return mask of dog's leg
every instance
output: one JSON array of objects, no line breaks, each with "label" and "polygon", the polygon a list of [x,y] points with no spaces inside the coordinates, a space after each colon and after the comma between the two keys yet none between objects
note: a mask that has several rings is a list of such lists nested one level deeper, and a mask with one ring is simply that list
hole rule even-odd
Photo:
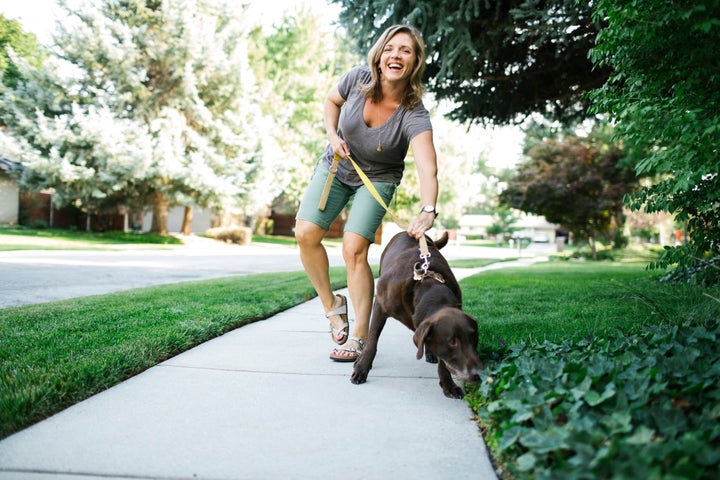
[{"label": "dog's leg", "polygon": [[354,364],[353,372],[351,376],[351,382],[355,384],[361,384],[366,382],[370,370],[371,370],[373,361],[377,352],[377,345],[379,337],[387,321],[388,315],[376,300],[373,305],[372,313],[368,337],[362,353]]},{"label": "dog's leg", "polygon": [[439,384],[441,387],[445,396],[449,398],[454,398],[459,399],[464,397],[464,390],[456,384],[453,379],[443,360],[441,358],[438,363],[438,368]]}]

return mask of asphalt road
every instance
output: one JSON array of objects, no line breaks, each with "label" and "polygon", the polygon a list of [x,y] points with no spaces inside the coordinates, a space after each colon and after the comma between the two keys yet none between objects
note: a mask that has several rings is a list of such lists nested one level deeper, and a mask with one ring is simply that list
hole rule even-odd
[{"label": "asphalt road", "polygon": [[[0,252],[0,307],[10,307],[84,296],[103,294],[155,285],[259,273],[302,270],[298,247],[261,244],[249,246],[230,245],[199,237],[191,237],[185,246],[162,249],[127,249],[114,251],[60,250],[24,250]],[[518,255],[518,250],[491,248],[448,246],[443,249],[445,258],[500,258]],[[332,248],[327,251],[331,266],[343,266],[340,248]],[[370,262],[378,263],[383,246],[373,245],[370,252]]]},{"label": "asphalt road", "polygon": [[[195,242],[189,245],[161,250],[82,251],[78,250],[27,250],[0,252],[0,307],[6,307],[45,302],[74,297],[102,294],[155,285],[267,272],[294,271],[302,269],[297,248],[270,245],[264,246],[246,246],[228,245],[208,240]],[[332,265],[342,264],[342,257],[332,251],[330,256]]]}]

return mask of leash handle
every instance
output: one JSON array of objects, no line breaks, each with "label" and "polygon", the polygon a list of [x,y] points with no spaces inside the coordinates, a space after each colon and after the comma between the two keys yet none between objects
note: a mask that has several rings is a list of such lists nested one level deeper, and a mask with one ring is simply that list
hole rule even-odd
[{"label": "leash handle", "polygon": [[335,155],[328,174],[318,205],[318,210],[323,211],[325,209],[332,183],[336,175],[337,170],[339,163],[340,157],[337,155]]}]

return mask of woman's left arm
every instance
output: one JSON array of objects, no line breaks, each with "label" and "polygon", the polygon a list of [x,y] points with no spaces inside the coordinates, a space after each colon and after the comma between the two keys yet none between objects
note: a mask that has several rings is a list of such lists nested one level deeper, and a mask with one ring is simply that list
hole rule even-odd
[{"label": "woman's left arm", "polygon": [[[422,207],[429,205],[435,207],[438,195],[437,164],[437,156],[433,141],[433,135],[432,130],[427,130],[415,136],[410,142],[415,160],[420,186],[420,195],[422,203]],[[411,236],[418,239],[422,237],[427,230],[431,228],[436,216],[434,212],[426,212],[422,211],[416,218],[411,221],[407,231]]]}]

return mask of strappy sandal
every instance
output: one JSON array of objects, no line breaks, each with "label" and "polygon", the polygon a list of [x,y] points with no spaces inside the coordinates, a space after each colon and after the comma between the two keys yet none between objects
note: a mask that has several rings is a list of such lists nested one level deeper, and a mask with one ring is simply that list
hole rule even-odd
[{"label": "strappy sandal", "polygon": [[[347,301],[345,296],[338,294],[335,295],[341,300],[341,305],[325,314],[326,318],[330,321],[330,330],[331,336],[334,342],[339,345],[345,344],[348,338],[349,330]],[[329,318],[334,316],[339,316],[342,321],[343,322],[339,328],[334,328],[332,320]],[[337,338],[341,335],[340,339]]]},{"label": "strappy sandal", "polygon": [[356,337],[350,337],[346,345],[333,349],[330,355],[330,359],[339,362],[354,362],[361,355],[365,345],[364,341]]}]

